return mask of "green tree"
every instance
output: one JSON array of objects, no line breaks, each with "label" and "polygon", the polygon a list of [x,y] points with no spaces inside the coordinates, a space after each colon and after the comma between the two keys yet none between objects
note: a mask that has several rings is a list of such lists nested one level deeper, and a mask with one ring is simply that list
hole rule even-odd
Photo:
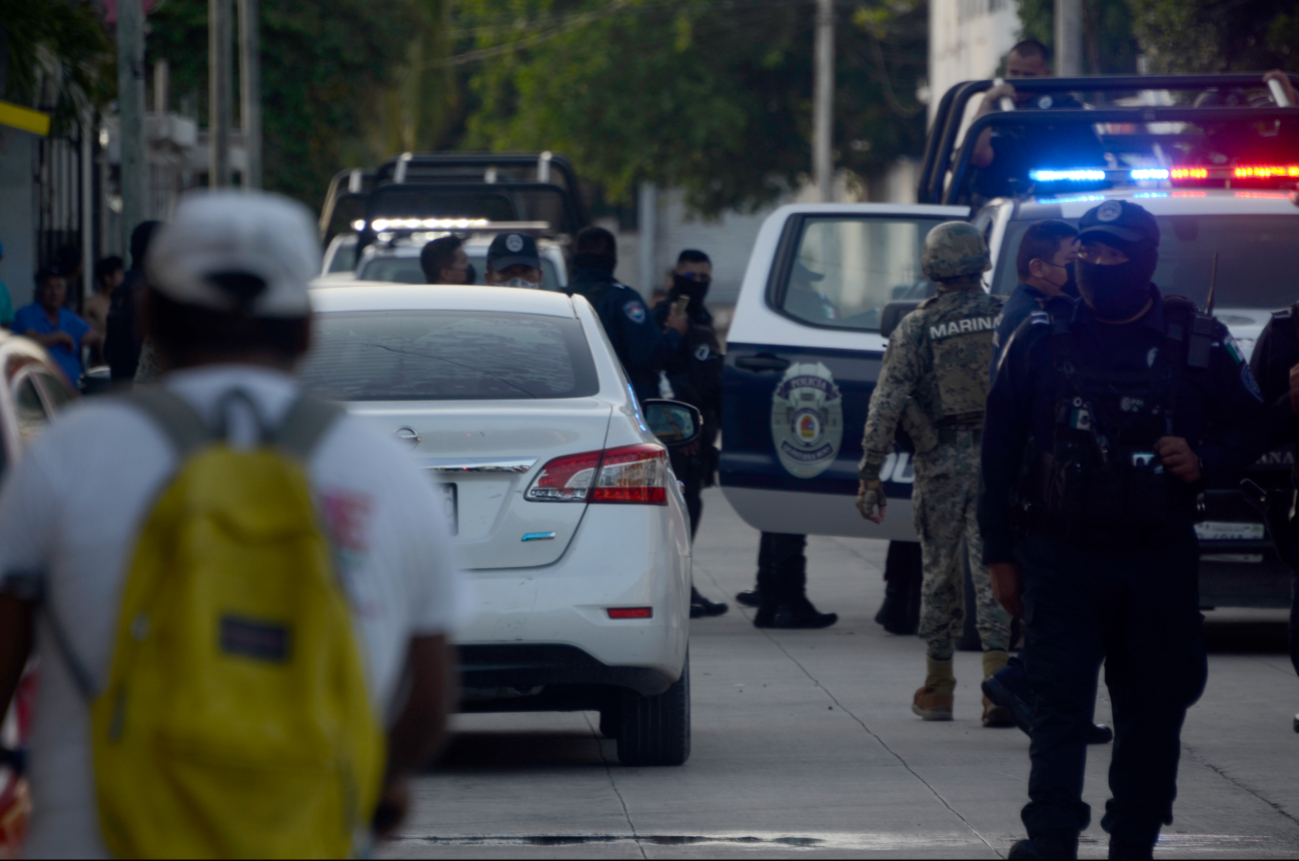
[{"label": "green tree", "polygon": [[1146,54],[1151,71],[1172,72],[1264,71],[1271,68],[1293,68],[1299,60],[1299,9],[1292,3],[1279,3],[1274,0],[1129,0],[1134,14],[1134,31]]},{"label": "green tree", "polygon": [[[640,180],[684,189],[691,208],[706,214],[757,207],[805,179],[811,167],[813,5],[809,2],[712,2],[708,0],[464,0],[456,21],[475,46],[457,59],[474,63],[469,86],[476,105],[468,121],[466,147],[493,149],[550,149],[572,156],[584,178],[598,182],[611,203],[629,203]],[[918,153],[923,145],[923,115],[912,94],[925,70],[926,5],[918,0],[901,0],[893,5],[864,4],[841,19],[837,32],[836,163],[863,177],[882,169],[899,155]]]},{"label": "green tree", "polygon": [[[381,124],[383,96],[407,56],[409,43],[420,22],[416,0],[386,0],[382,4],[358,0],[261,0],[262,90],[265,186],[318,207],[330,176],[345,167],[372,163],[385,153],[374,149],[374,130]],[[174,92],[196,94],[200,118],[206,116],[208,51],[208,0],[166,0],[149,18],[151,29],[145,54],[150,61],[165,58],[170,64]]]},{"label": "green tree", "polygon": [[106,100],[115,86],[114,77],[115,59],[96,5],[90,0],[0,0],[0,98],[51,113],[54,133],[69,133]]},{"label": "green tree", "polygon": [[[1128,0],[1082,0],[1084,43],[1083,69],[1085,74],[1134,74],[1137,70],[1138,43],[1133,31],[1133,12]],[[1053,47],[1054,35],[1054,0],[1020,0],[1019,12],[1022,28],[1021,37],[1038,41]]]}]

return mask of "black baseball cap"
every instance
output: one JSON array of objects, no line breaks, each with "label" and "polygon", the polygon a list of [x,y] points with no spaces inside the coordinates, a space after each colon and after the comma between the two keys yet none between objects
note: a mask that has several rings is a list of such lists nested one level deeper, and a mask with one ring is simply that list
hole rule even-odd
[{"label": "black baseball cap", "polygon": [[511,232],[498,235],[493,240],[487,253],[487,263],[498,273],[514,265],[522,265],[541,270],[541,264],[535,239],[527,234]]},{"label": "black baseball cap", "polygon": [[1107,237],[1119,239],[1124,243],[1147,243],[1157,249],[1160,239],[1160,230],[1155,218],[1143,207],[1125,200],[1110,199],[1085,212],[1079,222],[1079,241],[1086,241],[1089,237],[1104,242]]}]

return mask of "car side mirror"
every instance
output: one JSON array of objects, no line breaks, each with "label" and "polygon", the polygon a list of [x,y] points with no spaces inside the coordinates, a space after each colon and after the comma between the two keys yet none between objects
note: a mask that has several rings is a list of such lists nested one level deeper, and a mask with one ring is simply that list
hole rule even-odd
[{"label": "car side mirror", "polygon": [[703,421],[701,412],[693,406],[679,401],[656,399],[648,399],[641,404],[643,413],[650,431],[663,443],[670,447],[685,445],[695,441],[702,431]]},{"label": "car side mirror", "polygon": [[919,300],[894,301],[886,305],[881,314],[879,328],[880,335],[887,339],[905,316],[915,310],[920,304]]}]

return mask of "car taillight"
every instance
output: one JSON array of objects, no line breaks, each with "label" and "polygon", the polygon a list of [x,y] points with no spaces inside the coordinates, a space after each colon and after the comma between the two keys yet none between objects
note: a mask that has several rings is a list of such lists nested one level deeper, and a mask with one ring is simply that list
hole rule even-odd
[{"label": "car taillight", "polygon": [[556,458],[547,463],[527,491],[526,498],[535,501],[579,502],[586,501],[596,473],[599,469],[602,452],[595,451]]},{"label": "car taillight", "polygon": [[666,451],[659,446],[648,443],[606,450],[591,497],[590,502],[666,505],[668,473]]},{"label": "car taillight", "polygon": [[668,466],[666,452],[662,447],[651,444],[639,444],[612,449],[559,457],[546,464],[525,495],[530,501],[610,503],[667,505]]}]

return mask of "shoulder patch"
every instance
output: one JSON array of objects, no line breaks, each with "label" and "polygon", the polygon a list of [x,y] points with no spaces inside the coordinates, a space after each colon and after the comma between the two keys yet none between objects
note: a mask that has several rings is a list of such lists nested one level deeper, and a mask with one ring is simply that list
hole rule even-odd
[{"label": "shoulder patch", "polygon": [[646,318],[646,311],[644,305],[638,300],[633,300],[626,303],[623,308],[624,314],[633,322],[639,325],[645,322]]},{"label": "shoulder patch", "polygon": [[712,354],[707,344],[701,344],[696,350],[694,354],[694,358],[699,361],[706,361],[711,358]]},{"label": "shoulder patch", "polygon": [[1045,310],[1031,310],[1028,318],[1031,325],[1050,325],[1051,321],[1050,316]]}]

